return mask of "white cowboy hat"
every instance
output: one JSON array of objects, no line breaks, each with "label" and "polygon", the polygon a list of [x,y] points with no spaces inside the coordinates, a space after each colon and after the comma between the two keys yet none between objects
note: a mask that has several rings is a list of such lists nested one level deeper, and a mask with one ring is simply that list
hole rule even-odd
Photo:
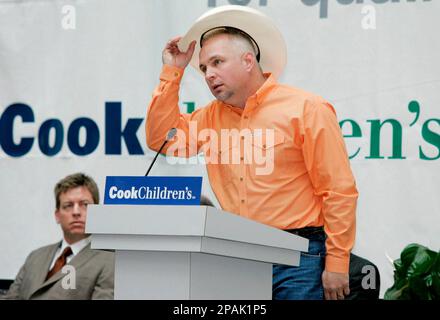
[{"label": "white cowboy hat", "polygon": [[187,51],[189,44],[194,40],[198,41],[190,63],[194,68],[200,72],[199,65],[200,40],[202,35],[209,30],[219,27],[232,27],[245,32],[251,39],[255,41],[260,52],[260,60],[259,62],[263,72],[271,72],[274,76],[278,78],[286,65],[287,59],[287,51],[285,42],[281,33],[270,18],[258,11],[248,7],[236,5],[227,5],[218,7],[208,11],[197,19],[194,24],[182,39],[179,41],[178,46],[181,51]]}]

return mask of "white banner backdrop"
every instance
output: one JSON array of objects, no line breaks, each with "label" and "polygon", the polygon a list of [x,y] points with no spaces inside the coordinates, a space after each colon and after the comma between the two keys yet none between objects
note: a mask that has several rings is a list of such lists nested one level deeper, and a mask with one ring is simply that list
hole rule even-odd
[{"label": "white banner backdrop", "polygon": [[[360,195],[357,216],[357,238],[354,252],[377,264],[381,274],[381,294],[393,284],[393,269],[389,259],[396,259],[407,244],[415,242],[440,250],[440,199],[439,195],[440,167],[440,40],[438,36],[440,2],[432,0],[401,1],[293,0],[141,0],[15,1],[7,0],[0,3],[0,198],[2,205],[0,211],[0,279],[13,279],[28,253],[35,248],[59,240],[61,233],[54,219],[53,186],[60,178],[77,171],[87,172],[96,179],[102,192],[106,175],[143,175],[154,155],[145,145],[144,116],[161,68],[161,51],[166,41],[176,35],[183,35],[197,17],[212,7],[227,4],[249,5],[271,16],[284,34],[289,49],[288,66],[280,81],[321,95],[333,103],[341,123]],[[188,68],[183,80],[180,97],[182,111],[205,105],[212,97],[199,74]],[[204,175],[203,192],[214,198],[203,165],[170,165],[161,157],[152,171],[151,175]]]}]

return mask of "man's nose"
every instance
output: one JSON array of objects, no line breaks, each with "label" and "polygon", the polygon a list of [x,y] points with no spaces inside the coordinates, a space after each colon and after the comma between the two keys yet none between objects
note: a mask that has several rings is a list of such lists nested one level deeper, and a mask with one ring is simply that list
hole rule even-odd
[{"label": "man's nose", "polygon": [[78,203],[74,203],[73,210],[73,215],[77,216],[81,215],[81,205]]},{"label": "man's nose", "polygon": [[210,82],[214,80],[216,75],[211,68],[207,67],[205,74],[205,78],[207,82]]}]

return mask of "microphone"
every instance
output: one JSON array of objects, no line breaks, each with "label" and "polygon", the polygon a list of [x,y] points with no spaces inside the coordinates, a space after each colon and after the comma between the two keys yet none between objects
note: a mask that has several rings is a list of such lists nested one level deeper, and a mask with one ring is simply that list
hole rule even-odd
[{"label": "microphone", "polygon": [[168,132],[165,140],[159,150],[156,154],[152,162],[145,175],[146,176],[148,176],[149,173],[158,156],[167,142],[173,138],[176,134],[177,133],[177,129],[175,128],[171,128]]}]

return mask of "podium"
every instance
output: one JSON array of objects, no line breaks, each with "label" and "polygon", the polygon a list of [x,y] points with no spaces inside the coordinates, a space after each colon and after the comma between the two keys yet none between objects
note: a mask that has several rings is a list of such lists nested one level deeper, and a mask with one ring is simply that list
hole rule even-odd
[{"label": "podium", "polygon": [[86,227],[86,232],[91,234],[91,249],[115,250],[115,299],[220,300],[266,300],[272,298],[272,264],[281,264],[295,266],[300,264],[300,251],[308,252],[308,240],[275,228],[212,207],[202,206],[107,205],[89,205]]}]

